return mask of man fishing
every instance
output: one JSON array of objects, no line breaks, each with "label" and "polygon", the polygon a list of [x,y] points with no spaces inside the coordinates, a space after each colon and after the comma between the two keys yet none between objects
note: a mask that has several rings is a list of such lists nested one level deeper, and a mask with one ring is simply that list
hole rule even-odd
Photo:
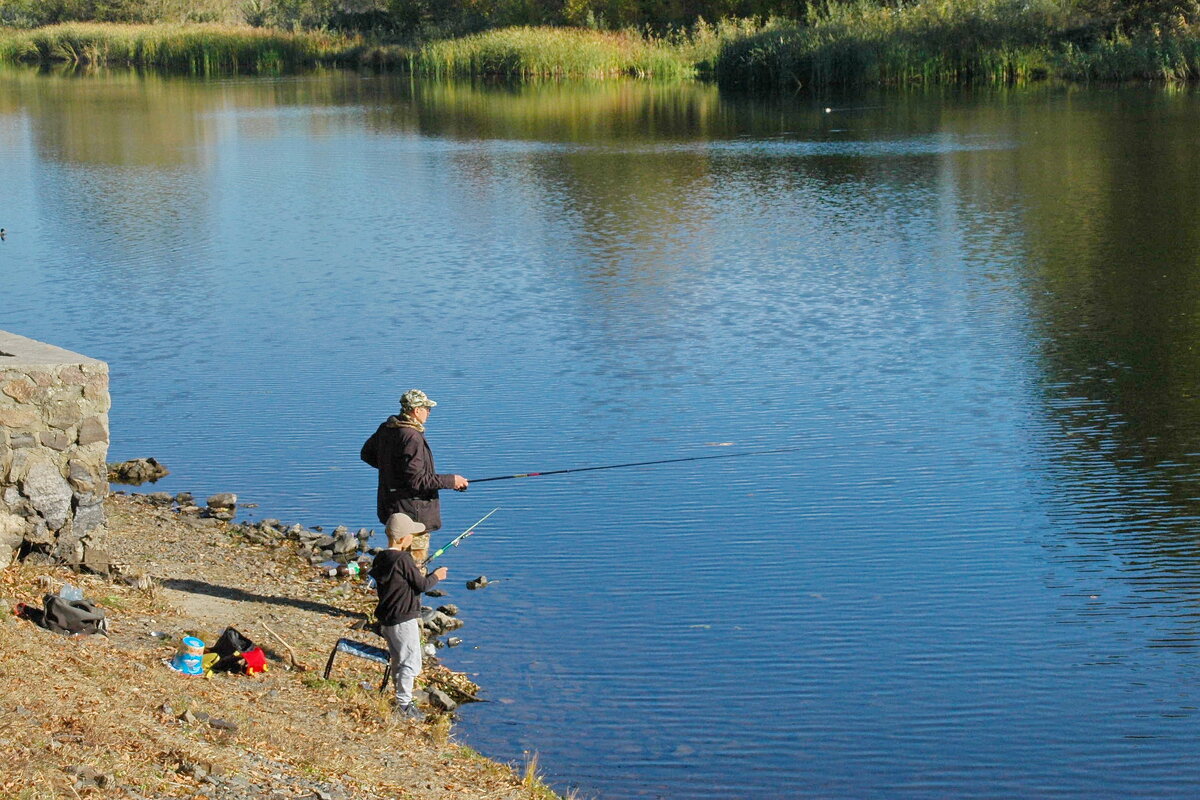
[{"label": "man fishing", "polygon": [[465,491],[469,481],[459,474],[436,474],[433,456],[424,436],[425,426],[435,402],[419,389],[412,389],[401,396],[401,415],[391,415],[363,445],[360,456],[363,461],[378,470],[377,513],[381,523],[385,524],[393,513],[402,512],[425,526],[425,532],[414,538],[410,551],[417,562],[423,561],[428,551],[429,533],[441,527],[439,489]]}]

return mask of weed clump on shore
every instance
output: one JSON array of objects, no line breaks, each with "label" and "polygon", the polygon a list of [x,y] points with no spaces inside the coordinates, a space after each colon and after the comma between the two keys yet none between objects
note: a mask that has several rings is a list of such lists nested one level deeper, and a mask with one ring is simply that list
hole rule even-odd
[{"label": "weed clump on shore", "polygon": [[415,73],[437,76],[483,75],[517,77],[563,76],[599,78],[624,75],[673,79],[690,77],[695,74],[695,65],[682,50],[665,41],[628,32],[608,32],[574,28],[512,27],[459,38],[432,42],[420,48],[412,57],[411,66]]},{"label": "weed clump on shore", "polygon": [[1131,35],[1104,29],[1072,6],[1049,0],[987,0],[966,4],[948,0],[928,0],[903,6],[882,6],[863,0],[833,3],[813,13],[805,22],[775,21],[759,33],[725,42],[716,61],[716,76],[723,85],[750,88],[798,88],[813,89],[920,84],[1017,84],[1049,78],[1085,81],[1157,80],[1182,81],[1200,77],[1200,30],[1181,21],[1169,29],[1155,26]]},{"label": "weed clump on shore", "polygon": [[0,60],[12,62],[48,63],[63,62],[76,65],[115,65],[159,68],[177,72],[208,75],[229,72],[274,73],[346,58],[359,45],[358,41],[341,35],[322,32],[291,33],[282,31],[247,27],[205,24],[133,25],[90,23],[66,23],[27,30],[0,29]]}]

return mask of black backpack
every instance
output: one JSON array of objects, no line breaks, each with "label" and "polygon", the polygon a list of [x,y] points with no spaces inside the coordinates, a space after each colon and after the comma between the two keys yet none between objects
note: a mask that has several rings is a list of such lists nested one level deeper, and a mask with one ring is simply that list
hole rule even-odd
[{"label": "black backpack", "polygon": [[98,633],[107,635],[108,626],[104,611],[92,602],[85,599],[69,601],[57,595],[47,594],[43,600],[44,610],[41,625],[54,632],[69,635],[81,634],[86,635]]}]

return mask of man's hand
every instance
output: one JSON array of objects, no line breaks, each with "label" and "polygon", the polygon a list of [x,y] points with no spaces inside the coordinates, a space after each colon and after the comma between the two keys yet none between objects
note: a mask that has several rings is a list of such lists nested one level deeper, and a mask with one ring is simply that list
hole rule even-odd
[{"label": "man's hand", "polygon": [[457,491],[463,491],[467,490],[469,483],[463,476],[455,474],[453,476],[453,489]]},{"label": "man's hand", "polygon": [[435,570],[432,574],[440,581],[446,579],[448,573],[448,569],[443,566]]}]

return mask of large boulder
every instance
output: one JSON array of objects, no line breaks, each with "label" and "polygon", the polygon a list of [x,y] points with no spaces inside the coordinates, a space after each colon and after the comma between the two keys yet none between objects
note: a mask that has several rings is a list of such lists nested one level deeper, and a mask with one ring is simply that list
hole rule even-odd
[{"label": "large boulder", "polygon": [[22,492],[45,522],[48,528],[55,531],[61,529],[70,516],[73,492],[69,483],[63,476],[57,467],[45,460],[37,459],[31,464],[22,484]]}]

